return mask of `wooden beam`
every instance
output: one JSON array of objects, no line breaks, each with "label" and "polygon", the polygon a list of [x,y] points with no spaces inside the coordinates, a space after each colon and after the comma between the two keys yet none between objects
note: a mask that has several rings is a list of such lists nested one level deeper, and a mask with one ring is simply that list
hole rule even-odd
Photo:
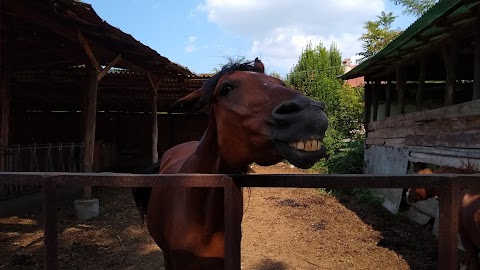
[{"label": "wooden beam", "polygon": [[443,56],[444,61],[447,74],[445,89],[445,106],[451,106],[454,102],[454,96],[456,84],[456,64],[457,60],[456,47],[456,42],[453,40],[451,40],[448,45],[444,46],[442,50]]},{"label": "wooden beam", "polygon": [[[480,32],[477,27],[477,30],[475,34],[474,51],[474,78],[473,95],[472,99],[474,100],[476,99],[480,99]],[[477,22],[477,24],[480,28],[480,22]]]},{"label": "wooden beam", "polygon": [[111,61],[105,68],[98,73],[97,77],[97,81],[99,81],[107,74],[109,70],[113,67],[119,62],[121,61],[121,54],[119,54],[116,58]]},{"label": "wooden beam", "polygon": [[94,67],[98,75],[101,71],[101,67],[99,63],[97,61],[88,43],[88,42],[80,31],[78,33],[78,39],[80,43],[91,62],[91,65]]},{"label": "wooden beam", "polygon": [[426,77],[427,70],[426,59],[421,57],[420,62],[420,70],[417,88],[416,97],[416,101],[417,111],[421,111],[423,106],[423,101],[424,89]]},{"label": "wooden beam", "polygon": [[[83,135],[84,148],[83,172],[92,172],[93,166],[93,162],[95,143],[96,116],[97,106],[97,97],[98,85],[97,74],[91,66],[89,69],[89,80],[87,92],[87,99],[86,106],[82,109],[84,120],[84,137]],[[84,194],[84,199],[91,199],[91,188],[86,186]]]},{"label": "wooden beam", "polygon": [[396,79],[396,90],[398,93],[398,98],[397,103],[399,108],[400,114],[404,114],[405,112],[405,94],[406,82],[405,69],[401,66],[397,66]]}]

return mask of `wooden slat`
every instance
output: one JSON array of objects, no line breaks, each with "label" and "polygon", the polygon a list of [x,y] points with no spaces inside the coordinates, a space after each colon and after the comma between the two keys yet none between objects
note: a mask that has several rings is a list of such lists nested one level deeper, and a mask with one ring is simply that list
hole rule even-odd
[{"label": "wooden slat", "polygon": [[404,126],[403,122],[408,121],[425,121],[444,118],[450,117],[454,117],[474,115],[480,115],[480,100],[476,100],[467,102],[450,106],[427,111],[417,112],[393,116],[383,120],[374,122],[369,124],[369,130],[374,130],[389,127],[393,127]]},{"label": "wooden slat", "polygon": [[452,117],[451,118],[437,119],[428,121],[419,121],[407,120],[399,122],[396,126],[371,130],[368,137],[375,138],[397,138],[404,137],[407,135],[417,135],[440,134],[454,134],[458,133],[471,134],[480,134],[480,115],[476,116]]},{"label": "wooden slat", "polygon": [[434,134],[430,135],[407,135],[405,138],[405,144],[408,146],[427,146],[438,147],[461,148],[480,148],[480,134],[455,134],[439,135]]}]

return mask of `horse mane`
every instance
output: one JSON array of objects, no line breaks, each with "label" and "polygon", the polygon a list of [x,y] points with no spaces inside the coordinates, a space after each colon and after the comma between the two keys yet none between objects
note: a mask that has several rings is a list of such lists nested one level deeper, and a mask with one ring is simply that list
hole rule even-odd
[{"label": "horse mane", "polygon": [[223,66],[219,72],[203,83],[202,88],[203,93],[199,103],[204,104],[210,104],[211,98],[213,94],[215,87],[220,79],[222,77],[226,74],[235,71],[250,71],[254,72],[263,73],[263,71],[258,69],[255,65],[256,60],[259,61],[258,59],[251,61],[246,61],[242,59],[238,60],[229,59],[229,62]]}]

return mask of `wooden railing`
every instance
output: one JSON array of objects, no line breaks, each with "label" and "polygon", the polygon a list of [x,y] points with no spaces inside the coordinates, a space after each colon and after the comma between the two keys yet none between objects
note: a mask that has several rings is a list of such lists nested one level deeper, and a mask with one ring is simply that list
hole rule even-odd
[{"label": "wooden railing", "polygon": [[419,187],[438,187],[440,191],[439,199],[440,211],[440,219],[438,253],[438,269],[446,270],[457,269],[457,245],[459,193],[461,189],[471,187],[480,187],[480,174],[474,175],[319,175],[315,174],[305,175],[219,175],[193,174],[157,175],[145,175],[102,173],[83,174],[79,173],[0,173],[0,184],[33,185],[42,185],[44,196],[44,243],[45,269],[58,269],[58,258],[57,253],[58,247],[56,201],[56,196],[52,196],[56,191],[57,186],[98,186],[121,187],[171,186],[192,187],[224,187],[225,197],[225,269],[240,270],[240,252],[242,204],[242,187],[322,188],[396,188]]}]

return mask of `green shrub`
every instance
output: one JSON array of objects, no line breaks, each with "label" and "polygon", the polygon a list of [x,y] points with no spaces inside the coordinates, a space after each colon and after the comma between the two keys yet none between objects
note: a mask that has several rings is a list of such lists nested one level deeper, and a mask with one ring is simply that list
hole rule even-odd
[{"label": "green shrub", "polygon": [[345,149],[329,157],[326,163],[327,168],[329,173],[334,174],[362,174],[364,166],[364,143],[363,139],[358,141],[350,142]]}]

